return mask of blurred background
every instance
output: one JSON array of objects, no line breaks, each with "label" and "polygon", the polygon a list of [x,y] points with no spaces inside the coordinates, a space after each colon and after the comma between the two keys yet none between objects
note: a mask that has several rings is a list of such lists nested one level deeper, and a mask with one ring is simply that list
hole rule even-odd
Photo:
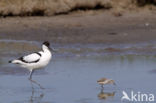
[{"label": "blurred background", "polygon": [[[0,34],[0,38],[3,39],[25,40],[36,41],[40,41],[47,40],[52,41],[55,43],[115,43],[120,43],[129,42],[131,43],[150,40],[155,40],[154,26],[155,26],[155,13],[156,5],[155,7],[156,1],[154,0],[90,0],[32,0],[0,0],[0,30],[1,28]],[[142,36],[142,38],[139,37]]]}]

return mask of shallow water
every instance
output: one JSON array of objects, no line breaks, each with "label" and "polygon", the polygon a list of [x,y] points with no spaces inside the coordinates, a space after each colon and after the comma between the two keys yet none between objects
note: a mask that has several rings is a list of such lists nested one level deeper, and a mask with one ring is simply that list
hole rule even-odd
[{"label": "shallow water", "polygon": [[[156,66],[155,64],[156,58],[152,56],[148,56],[126,55],[107,55],[109,56],[81,58],[83,57],[75,58],[57,58],[53,59],[51,63],[49,64],[45,70],[40,70],[36,72],[33,76],[33,80],[40,84],[44,89],[42,89],[36,84],[32,82],[27,79],[28,77],[27,73],[21,73],[14,74],[0,75],[0,83],[1,81],[0,90],[0,102],[11,103],[107,103],[105,102],[114,103],[121,103],[122,92],[123,90],[129,92],[132,90],[135,92],[148,93],[156,94],[156,85],[155,80],[156,76],[154,71],[156,71]],[[95,82],[102,77],[110,78],[114,79],[117,85],[116,86],[110,85],[106,85],[102,93],[101,91],[101,87]],[[8,69],[15,69],[15,67],[9,64]]]},{"label": "shallow water", "polygon": [[[12,64],[8,64],[7,62],[11,57],[5,57],[1,58],[0,67],[1,65],[0,74],[0,103],[60,103],[121,103],[122,91],[126,91],[129,95],[132,90],[136,93],[140,92],[143,93],[151,93],[156,95],[156,84],[155,80],[156,76],[156,66],[155,62],[156,60],[155,55],[149,55],[147,54],[143,55],[139,55],[135,53],[127,54],[121,53],[116,52],[112,54],[94,55],[89,51],[85,51],[81,53],[78,52],[78,54],[83,54],[78,56],[69,56],[75,54],[69,50],[71,52],[67,52],[66,57],[59,54],[54,55],[54,57],[49,65],[43,70],[39,70],[34,72],[33,78],[33,82],[27,79],[29,75],[28,71]],[[110,78],[116,81],[117,86],[111,85],[105,85],[104,90],[95,82],[102,77]],[[89,56],[84,56],[84,54],[90,54]],[[17,56],[12,56],[11,58],[15,58]],[[67,50],[69,49],[65,48]]]}]

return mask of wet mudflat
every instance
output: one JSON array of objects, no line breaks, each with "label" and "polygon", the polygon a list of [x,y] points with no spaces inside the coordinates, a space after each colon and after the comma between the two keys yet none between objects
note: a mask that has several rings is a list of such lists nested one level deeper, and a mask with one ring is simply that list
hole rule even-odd
[{"label": "wet mudflat", "polygon": [[[2,49],[5,51],[1,51],[0,74],[0,102],[11,103],[108,103],[121,103],[122,91],[126,91],[129,96],[132,91],[137,94],[138,92],[156,95],[156,85],[155,81],[156,75],[156,60],[154,51],[155,47],[154,43],[149,44],[127,45],[103,45],[105,44],[96,45],[92,44],[88,45],[84,45],[76,44],[63,46],[55,43],[54,48],[58,51],[55,53],[53,53],[53,57],[51,62],[45,69],[36,71],[33,76],[33,81],[28,80],[29,73],[27,70],[11,64],[7,64],[7,60],[15,58],[27,51],[34,51],[29,49],[29,45],[31,44],[30,48],[33,46],[40,48],[39,43],[27,43],[24,50],[17,52],[17,48],[19,49],[22,47],[18,46],[12,52],[5,48]],[[110,85],[106,85],[103,89],[98,85],[96,81],[103,77],[110,78],[116,81],[117,86]],[[148,52],[149,47],[154,52]],[[18,55],[15,53],[19,53]]]}]

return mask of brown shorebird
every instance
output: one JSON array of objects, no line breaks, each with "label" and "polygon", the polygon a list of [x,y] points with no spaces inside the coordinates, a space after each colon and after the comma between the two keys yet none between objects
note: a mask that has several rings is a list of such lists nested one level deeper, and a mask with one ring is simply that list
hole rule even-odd
[{"label": "brown shorebird", "polygon": [[96,82],[101,85],[102,89],[103,87],[103,85],[107,84],[111,84],[116,85],[114,81],[115,80],[105,78],[102,78]]}]

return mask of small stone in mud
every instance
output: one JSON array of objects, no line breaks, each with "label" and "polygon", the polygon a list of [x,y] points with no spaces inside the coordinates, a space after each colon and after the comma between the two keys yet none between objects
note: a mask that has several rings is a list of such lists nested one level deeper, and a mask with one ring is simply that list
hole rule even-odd
[{"label": "small stone in mud", "polygon": [[149,26],[149,25],[148,21],[146,24],[145,22],[145,26]]},{"label": "small stone in mud", "polygon": [[117,33],[115,32],[110,32],[112,33],[108,33],[108,35],[117,35]]}]

